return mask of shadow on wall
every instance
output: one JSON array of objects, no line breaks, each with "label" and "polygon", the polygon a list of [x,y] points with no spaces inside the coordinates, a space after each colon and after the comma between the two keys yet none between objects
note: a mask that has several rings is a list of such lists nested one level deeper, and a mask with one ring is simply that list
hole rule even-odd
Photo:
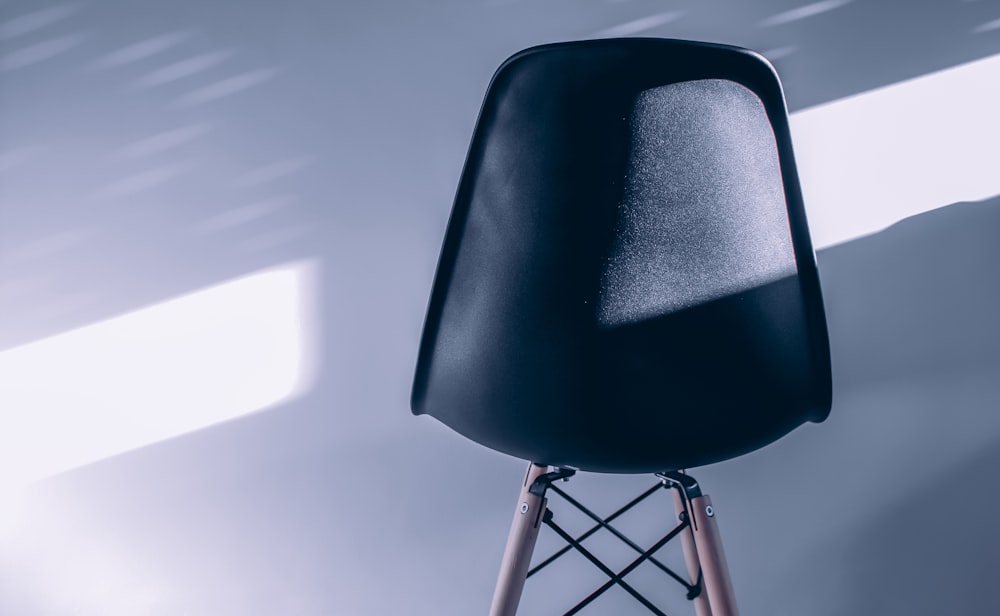
[{"label": "shadow on wall", "polygon": [[[985,451],[944,472],[930,473],[923,488],[912,492],[892,506],[881,510],[865,529],[855,534],[846,544],[841,565],[846,575],[841,614],[879,614],[883,616],[926,616],[942,614],[1000,614],[1000,598],[995,590],[997,573],[1000,569],[1000,534],[996,530],[996,522],[1000,517],[1000,494],[996,490],[996,472],[1000,465],[1000,439]],[[916,474],[934,463],[929,459],[923,468],[913,468]]]},{"label": "shadow on wall", "polygon": [[841,390],[867,384],[953,373],[1000,361],[1000,262],[1000,196],[981,202],[955,204],[909,218],[880,233],[822,251],[818,255],[831,334],[835,384]]},{"label": "shadow on wall", "polygon": [[[841,614],[877,613],[886,616],[1000,612],[1000,600],[991,586],[1000,568],[1000,535],[994,527],[1000,515],[1000,497],[994,489],[1000,454],[995,412],[999,404],[996,383],[1000,374],[1000,244],[1000,197],[980,202],[956,204],[907,219],[881,233],[821,252],[819,257],[833,338],[834,372],[838,391],[889,385],[893,390],[908,391],[958,378],[965,386],[949,395],[932,415],[919,412],[929,407],[916,404],[896,421],[937,426],[937,438],[928,435],[923,447],[909,446],[905,458],[885,461],[895,469],[899,483],[881,486],[890,497],[874,503],[851,499],[850,507],[870,511],[870,517],[830,545],[825,558],[836,554],[838,590],[820,613]],[[899,430],[909,432],[913,426],[900,425]],[[845,498],[850,498],[851,488],[846,486]]]}]

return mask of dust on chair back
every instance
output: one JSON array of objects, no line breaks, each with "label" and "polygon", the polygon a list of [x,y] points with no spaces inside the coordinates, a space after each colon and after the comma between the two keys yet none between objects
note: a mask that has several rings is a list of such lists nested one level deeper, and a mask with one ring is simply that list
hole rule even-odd
[{"label": "dust on chair back", "polygon": [[829,350],[820,290],[791,148],[786,110],[780,84],[770,64],[754,53],[728,46],[653,39],[622,39],[541,46],[513,55],[496,73],[485,98],[456,197],[427,314],[412,396],[412,411],[432,415],[465,436],[494,449],[534,462],[607,472],[648,472],[691,467],[726,459],[766,445],[807,420],[822,421],[831,407]]}]

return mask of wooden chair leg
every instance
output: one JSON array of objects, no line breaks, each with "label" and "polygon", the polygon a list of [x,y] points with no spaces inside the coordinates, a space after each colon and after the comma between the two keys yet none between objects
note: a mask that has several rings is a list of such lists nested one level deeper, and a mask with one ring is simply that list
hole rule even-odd
[{"label": "wooden chair leg", "polygon": [[698,482],[683,471],[672,471],[655,474],[674,489],[675,507],[679,516],[683,511],[691,524],[681,536],[685,559],[693,583],[701,576],[702,592],[695,600],[697,616],[738,616],[738,610],[713,506],[709,497],[702,493]]},{"label": "wooden chair leg", "polygon": [[[701,576],[701,566],[693,532],[692,526],[688,526],[680,535],[684,558],[688,573],[689,582],[693,585],[697,585]],[[702,592],[692,600],[695,607],[696,616],[713,616],[708,594],[704,589],[704,583],[702,583]],[[675,510],[679,518],[683,515],[690,516],[680,490],[671,490],[674,502]]]},{"label": "wooden chair leg", "polygon": [[547,501],[545,497],[529,493],[529,489],[536,479],[548,471],[548,467],[536,464],[530,464],[519,496],[499,573],[489,616],[514,616],[517,610]]},{"label": "wooden chair leg", "polygon": [[735,595],[731,580],[713,507],[710,499],[706,494],[691,499],[690,504],[694,541],[702,571],[704,587],[711,607],[711,616],[738,616],[738,610],[735,599]]}]

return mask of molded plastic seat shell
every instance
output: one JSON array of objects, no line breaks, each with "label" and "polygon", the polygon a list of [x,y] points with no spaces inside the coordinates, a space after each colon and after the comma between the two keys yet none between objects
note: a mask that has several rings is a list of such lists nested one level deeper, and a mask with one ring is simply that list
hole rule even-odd
[{"label": "molded plastic seat shell", "polygon": [[773,68],[757,54],[729,46],[656,39],[618,39],[539,46],[514,55],[499,68],[486,94],[457,193],[427,313],[411,401],[414,414],[429,414],[475,442],[526,460],[602,472],[633,473],[689,468],[738,456],[768,444],[804,422],[825,420],[831,404],[829,347],[819,282],[795,168],[782,89]]}]

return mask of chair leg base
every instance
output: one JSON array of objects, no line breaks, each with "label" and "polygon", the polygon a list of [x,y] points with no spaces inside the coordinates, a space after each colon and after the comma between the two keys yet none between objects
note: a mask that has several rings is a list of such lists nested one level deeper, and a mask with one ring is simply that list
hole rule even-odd
[{"label": "chair leg base", "polygon": [[[622,579],[643,562],[649,561],[688,589],[688,599],[693,601],[697,616],[738,616],[738,610],[713,506],[708,496],[701,493],[700,487],[695,480],[681,471],[656,473],[661,482],[606,518],[599,517],[559,488],[551,485],[554,479],[570,477],[576,471],[561,468],[551,471],[544,465],[530,464],[519,495],[490,610],[490,616],[512,616],[516,614],[526,579],[573,547],[609,576],[609,581],[568,612],[574,615],[607,589],[616,584],[631,594],[654,614],[664,614]],[[650,549],[644,550],[611,526],[610,522],[661,487],[674,489],[674,507],[681,522]],[[601,528],[609,531],[639,553],[639,557],[623,570],[617,573],[609,569],[579,543]],[[559,496],[594,520],[598,524],[579,537],[574,538],[553,522],[552,512],[547,510],[547,489],[553,489]],[[529,571],[532,555],[540,527],[543,521],[567,542],[568,546]],[[654,553],[669,541],[680,535],[690,582],[686,581],[654,557]]]}]

